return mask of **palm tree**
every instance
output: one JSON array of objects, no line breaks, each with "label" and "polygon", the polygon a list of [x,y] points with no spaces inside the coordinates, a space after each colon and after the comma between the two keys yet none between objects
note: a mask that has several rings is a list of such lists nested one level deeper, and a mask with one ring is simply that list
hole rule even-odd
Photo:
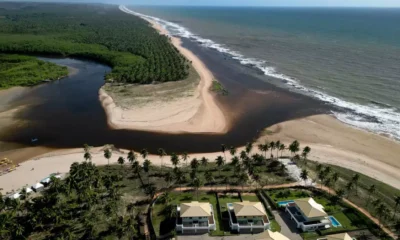
[{"label": "palm tree", "polygon": [[205,169],[208,164],[208,159],[204,157],[202,157],[201,161],[201,165],[204,166]]},{"label": "palm tree", "polygon": [[171,159],[170,159],[172,164],[173,164],[176,168],[179,163],[179,157],[174,153],[171,154]]},{"label": "palm tree", "polygon": [[259,144],[258,147],[258,148],[260,152],[264,153],[264,158],[267,159],[266,154],[269,148],[267,143],[263,144]]},{"label": "palm tree", "polygon": [[305,146],[307,147],[304,147],[302,154],[303,159],[306,160],[309,153],[310,153],[311,149],[309,146]]},{"label": "palm tree", "polygon": [[271,159],[273,155],[272,152],[276,147],[275,143],[276,142],[272,141],[269,143],[269,147],[271,151]]},{"label": "palm tree", "polygon": [[143,159],[145,160],[147,158],[148,154],[148,153],[147,149],[142,149],[140,153]]},{"label": "palm tree", "polygon": [[173,179],[173,176],[171,172],[167,172],[164,177],[164,179],[167,183],[167,186],[169,186]]},{"label": "palm tree", "polygon": [[324,181],[326,177],[326,175],[324,171],[320,171],[318,174],[318,178],[320,182],[321,186],[322,189],[323,180]]},{"label": "palm tree", "polygon": [[134,161],[132,164],[132,168],[135,172],[139,178],[140,181],[142,186],[144,186],[144,183],[142,179],[140,174],[141,168],[141,167],[138,161]]},{"label": "palm tree", "polygon": [[150,162],[147,158],[143,163],[143,169],[146,174],[147,174],[148,184],[150,184],[149,177],[151,162],[151,160]]},{"label": "palm tree", "polygon": [[207,182],[207,183],[211,185],[213,182],[213,176],[211,171],[206,171],[204,174],[205,178]]},{"label": "palm tree", "polygon": [[223,144],[221,144],[221,151],[224,155],[225,162],[227,160],[225,152],[226,150],[226,146]]},{"label": "palm tree", "polygon": [[125,161],[124,157],[120,156],[117,161],[118,161],[118,162],[121,166],[122,169],[125,162]]},{"label": "palm tree", "polygon": [[324,170],[325,175],[328,176],[331,172],[332,171],[330,166],[327,166]]},{"label": "palm tree", "polygon": [[248,159],[248,156],[246,152],[247,151],[241,151],[240,156],[240,158],[242,161],[246,159],[247,157]]},{"label": "palm tree", "polygon": [[381,225],[382,218],[384,218],[385,214],[386,216],[388,212],[388,208],[385,205],[381,203],[381,204],[378,205],[376,209],[376,214],[378,215],[379,221],[379,225]]},{"label": "palm tree", "polygon": [[351,180],[355,186],[355,195],[358,196],[358,183],[360,178],[359,174],[355,174],[352,178],[352,180]]},{"label": "palm tree", "polygon": [[296,140],[292,142],[289,146],[289,151],[291,152],[292,156],[297,153],[300,149],[300,145],[298,141]]},{"label": "palm tree", "polygon": [[136,154],[131,150],[132,151],[129,151],[127,158],[130,163],[132,164],[137,158]]},{"label": "palm tree", "polygon": [[241,173],[243,174],[240,174],[238,179],[240,183],[241,187],[242,185],[242,190],[244,189],[244,185],[246,184],[249,179],[247,174],[245,173]]},{"label": "palm tree", "polygon": [[199,188],[203,185],[203,183],[199,178],[195,178],[192,183],[194,188],[195,188],[197,198],[197,202],[198,200],[199,195],[198,192]]},{"label": "palm tree", "polygon": [[184,161],[186,166],[187,166],[187,161],[189,157],[188,153],[186,152],[184,152],[181,156],[182,160]]},{"label": "palm tree", "polygon": [[336,184],[339,179],[339,174],[336,172],[334,172],[331,178],[332,180],[333,187],[335,187]]},{"label": "palm tree", "polygon": [[400,233],[400,221],[397,221],[395,225],[394,224],[395,233],[396,231],[399,235]]},{"label": "palm tree", "polygon": [[226,189],[227,191],[228,189],[228,188],[230,181],[228,176],[225,176],[223,180],[223,183],[225,183]]},{"label": "palm tree", "polygon": [[322,164],[318,164],[316,167],[316,171],[319,172],[322,170],[323,166]]},{"label": "palm tree", "polygon": [[175,172],[175,178],[177,183],[179,184],[180,188],[182,188],[182,182],[184,179],[185,178],[183,172],[178,168],[174,168],[176,169]]},{"label": "palm tree", "polygon": [[300,175],[300,177],[304,182],[305,185],[308,178],[308,171],[305,169],[303,169]]},{"label": "palm tree", "polygon": [[158,154],[160,158],[161,162],[161,172],[163,172],[163,157],[167,155],[165,150],[163,148],[159,148],[157,151]]},{"label": "palm tree", "polygon": [[373,201],[372,202],[373,206],[377,207],[378,206],[382,203],[381,199],[378,198]]},{"label": "palm tree", "polygon": [[276,155],[278,159],[278,157],[280,144],[281,144],[279,140],[275,142],[275,147],[277,150],[277,154]]},{"label": "palm tree", "polygon": [[86,143],[84,146],[84,158],[86,161],[90,160],[90,161],[92,160],[92,156],[90,152],[90,145],[89,147]]},{"label": "palm tree", "polygon": [[235,155],[237,151],[237,149],[235,147],[231,146],[229,151],[230,151],[231,156],[235,156]]},{"label": "palm tree", "polygon": [[219,155],[216,159],[216,163],[218,167],[219,175],[220,177],[221,173],[220,175],[221,168],[224,164],[224,159],[220,156]]},{"label": "palm tree", "polygon": [[281,152],[281,156],[282,158],[283,151],[284,151],[286,147],[285,144],[281,143],[283,144],[280,144],[279,149]]},{"label": "palm tree", "polygon": [[394,219],[397,213],[397,209],[400,204],[400,196],[395,196],[395,202],[394,211],[392,219]]},{"label": "palm tree", "polygon": [[190,177],[193,181],[196,177],[197,179],[197,169],[192,169],[192,171],[190,173]]},{"label": "palm tree", "polygon": [[108,162],[108,166],[109,164],[109,160],[112,156],[112,151],[108,148],[107,147],[104,151],[104,156],[107,160]]},{"label": "palm tree", "polygon": [[324,182],[324,184],[328,189],[328,194],[330,194],[330,189],[332,186],[332,179],[331,178],[327,178]]},{"label": "palm tree", "polygon": [[368,189],[367,192],[368,190],[368,198],[366,204],[367,209],[372,195],[376,192],[376,188],[375,185],[372,184]]},{"label": "palm tree", "polygon": [[199,166],[199,161],[195,158],[193,158],[190,164],[192,169],[195,170],[197,170]]},{"label": "palm tree", "polygon": [[351,197],[350,196],[350,193],[353,188],[353,184],[355,184],[351,181],[347,183],[345,189],[346,187],[347,193],[347,198]]},{"label": "palm tree", "polygon": [[240,162],[239,158],[237,156],[233,156],[235,157],[232,157],[231,161],[231,165],[235,166],[239,164]]},{"label": "palm tree", "polygon": [[249,154],[250,154],[251,150],[252,152],[253,147],[253,143],[251,142],[247,142],[245,148],[246,153]]}]

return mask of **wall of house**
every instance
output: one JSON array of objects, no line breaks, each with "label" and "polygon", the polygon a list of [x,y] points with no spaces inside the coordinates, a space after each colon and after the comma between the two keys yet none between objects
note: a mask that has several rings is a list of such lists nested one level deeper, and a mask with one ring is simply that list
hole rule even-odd
[{"label": "wall of house", "polygon": [[186,223],[190,223],[195,221],[202,222],[208,222],[208,217],[182,217],[182,221]]}]

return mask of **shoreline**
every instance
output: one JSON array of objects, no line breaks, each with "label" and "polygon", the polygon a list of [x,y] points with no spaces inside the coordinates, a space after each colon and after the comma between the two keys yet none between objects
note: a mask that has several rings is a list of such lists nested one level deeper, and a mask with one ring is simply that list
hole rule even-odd
[{"label": "shoreline", "polygon": [[[99,100],[106,113],[108,125],[113,129],[144,130],[149,131],[169,133],[207,133],[222,134],[227,132],[229,128],[227,119],[223,113],[221,106],[216,103],[216,100],[210,90],[214,78],[212,74],[201,60],[189,50],[183,47],[179,38],[169,36],[169,33],[154,21],[138,16],[150,23],[152,27],[162,35],[166,35],[170,38],[171,42],[179,51],[184,56],[189,60],[200,77],[200,82],[196,89],[193,97],[189,98],[184,98],[166,103],[162,103],[152,102],[141,108],[124,109],[116,104],[112,97],[102,87],[99,91]],[[137,15],[132,13],[121,7],[120,10],[128,14]]]}]

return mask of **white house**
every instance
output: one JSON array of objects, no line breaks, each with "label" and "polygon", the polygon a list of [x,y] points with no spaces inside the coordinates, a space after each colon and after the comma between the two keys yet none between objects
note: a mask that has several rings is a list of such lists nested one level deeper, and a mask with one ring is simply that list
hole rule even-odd
[{"label": "white house", "polygon": [[272,232],[272,231],[268,229],[268,230],[258,236],[257,240],[291,240],[282,234],[278,232]]},{"label": "white house", "polygon": [[316,239],[318,240],[353,240],[353,239],[349,234],[345,233],[339,233],[341,234],[337,234],[325,236],[321,238]]},{"label": "white house", "polygon": [[214,215],[213,208],[211,204],[207,202],[200,202],[194,201],[190,203],[181,203],[177,208],[176,231],[183,234],[201,234],[206,233],[213,230],[216,230],[216,227]]},{"label": "white house", "polygon": [[239,232],[254,233],[258,233],[270,228],[270,223],[265,210],[261,202],[253,202],[246,201],[242,202],[227,203],[228,212],[230,219],[229,225],[230,223],[231,230]]},{"label": "white house", "polygon": [[290,214],[292,220],[296,222],[298,228],[302,229],[304,231],[313,231],[319,229],[323,229],[330,228],[332,222],[328,218],[328,214],[324,211],[324,207],[320,204],[316,203],[313,198],[306,198],[294,200],[294,202],[287,205],[285,211]]}]

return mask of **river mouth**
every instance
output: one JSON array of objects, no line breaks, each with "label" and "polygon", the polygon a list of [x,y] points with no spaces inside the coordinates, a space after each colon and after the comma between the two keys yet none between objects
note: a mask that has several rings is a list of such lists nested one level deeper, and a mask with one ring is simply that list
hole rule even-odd
[{"label": "river mouth", "polygon": [[[67,58],[63,59],[43,58],[44,60],[78,69],[75,73],[63,79],[31,88],[13,99],[8,105],[19,109],[13,116],[13,120],[8,126],[2,125],[0,132],[0,141],[8,145],[7,150],[12,148],[14,143],[17,149],[23,146],[38,146],[52,148],[71,148],[82,147],[85,143],[95,146],[101,146],[105,144],[113,144],[119,148],[138,150],[145,148],[152,152],[161,147],[170,152],[202,152],[219,151],[222,143],[228,146],[240,146],[257,138],[265,127],[287,120],[317,114],[329,112],[329,106],[305,96],[280,89],[260,80],[254,70],[247,69],[232,61],[226,60],[223,55],[201,47],[190,41],[184,41],[183,44],[196,54],[205,64],[230,93],[226,96],[217,96],[216,101],[230,121],[231,129],[225,134],[191,134],[187,133],[177,134],[171,134],[131,130],[113,130],[108,126],[105,112],[99,100],[99,90],[104,84],[104,73],[111,71],[109,67],[93,62]],[[32,144],[31,140],[38,138],[37,142]]]}]

